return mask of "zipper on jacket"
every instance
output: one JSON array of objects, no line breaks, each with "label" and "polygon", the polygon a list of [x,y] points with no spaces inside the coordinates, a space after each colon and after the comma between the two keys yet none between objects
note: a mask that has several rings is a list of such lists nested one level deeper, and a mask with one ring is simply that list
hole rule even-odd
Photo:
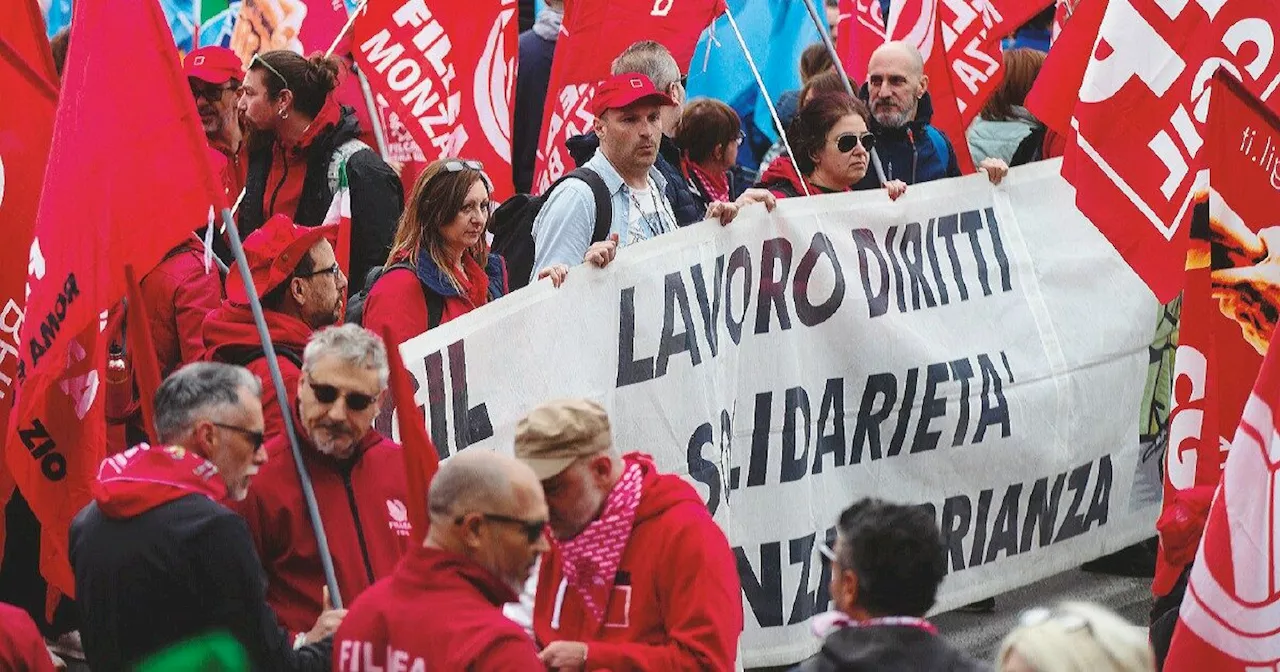
[{"label": "zipper on jacket", "polygon": [[371,586],[375,583],[375,579],[362,526],[358,508],[351,480],[351,469],[346,467],[343,471],[343,481],[352,515],[359,545],[364,563],[368,585]]},{"label": "zipper on jacket", "polygon": [[275,214],[275,205],[279,192],[288,178],[289,166],[288,161],[287,150],[281,149],[283,160],[283,169],[282,176],[272,194],[265,219],[268,219]]}]

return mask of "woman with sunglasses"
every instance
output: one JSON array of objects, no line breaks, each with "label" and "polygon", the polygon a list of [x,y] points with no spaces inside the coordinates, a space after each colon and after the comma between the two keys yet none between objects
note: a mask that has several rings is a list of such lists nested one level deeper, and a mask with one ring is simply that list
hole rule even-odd
[{"label": "woman with sunglasses", "polygon": [[[869,112],[864,104],[844,93],[822,93],[812,97],[799,112],[785,134],[794,156],[794,162],[784,159],[775,160],[768,168],[757,186],[768,189],[780,198],[850,191],[865,175],[869,165],[870,151],[875,145],[875,136],[868,131]],[[907,185],[898,179],[885,183],[889,197],[895,200],[905,192]]]},{"label": "woman with sunglasses", "polygon": [[1093,604],[1077,602],[1064,602],[1052,608],[1036,608],[1023,613],[1018,626],[1003,641],[995,660],[997,672],[1154,672],[1156,662],[1144,631],[1104,608]]},{"label": "woman with sunglasses", "polygon": [[490,253],[486,232],[491,209],[491,185],[479,162],[447,157],[431,163],[418,178],[399,223],[383,274],[372,281],[363,310],[363,324],[377,333],[388,327],[395,343],[400,343],[502,296],[509,291],[505,264],[500,256]]},{"label": "woman with sunglasses", "polygon": [[344,171],[351,195],[350,267],[343,269],[350,279],[349,294],[361,291],[366,273],[384,261],[403,205],[403,191],[397,174],[376,153],[360,140],[361,130],[353,109],[339,104],[334,97],[342,66],[340,60],[316,55],[308,59],[290,51],[280,50],[255,55],[248,65],[237,108],[250,132],[248,143],[249,156],[244,194],[237,215],[242,240],[275,214],[284,214],[301,226],[315,226],[324,223]]}]

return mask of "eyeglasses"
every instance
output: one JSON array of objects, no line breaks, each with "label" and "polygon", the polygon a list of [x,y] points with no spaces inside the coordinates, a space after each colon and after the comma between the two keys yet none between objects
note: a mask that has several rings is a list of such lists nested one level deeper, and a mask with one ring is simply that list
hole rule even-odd
[{"label": "eyeglasses", "polygon": [[307,278],[327,274],[331,275],[336,278],[340,275],[341,271],[339,265],[335,262],[331,267],[305,273],[295,273],[294,276],[300,278]]},{"label": "eyeglasses", "polygon": [[868,131],[867,133],[858,134],[850,133],[839,136],[836,140],[837,148],[840,153],[850,153],[859,143],[868,153],[874,149],[876,142],[875,136]]},{"label": "eyeglasses", "polygon": [[251,440],[255,453],[263,445],[265,437],[264,432],[255,431],[236,426],[216,422],[212,422],[213,425],[220,428],[237,432]]},{"label": "eyeglasses", "polygon": [[[526,520],[497,514],[481,513],[482,518],[487,521],[519,526],[530,544],[535,543],[544,533],[548,524],[548,520]],[[465,519],[465,515],[457,517],[454,521],[455,525],[461,525]]]},{"label": "eyeglasses", "polygon": [[481,172],[485,169],[481,162],[473,160],[451,160],[445,162],[442,166],[442,170],[449,172],[460,172],[467,169]]},{"label": "eyeglasses", "polygon": [[306,382],[312,390],[317,401],[326,404],[335,403],[339,396],[344,397],[346,405],[350,410],[358,412],[363,411],[370,407],[377,397],[363,393],[341,390],[335,386],[323,384],[318,384],[306,377]]},{"label": "eyeglasses", "polygon": [[290,88],[287,80],[279,71],[268,63],[257,54],[254,54],[245,70],[251,69],[256,64],[260,64],[279,78],[284,85],[283,88],[288,89]]},{"label": "eyeglasses", "polygon": [[215,103],[219,101],[225,92],[234,90],[234,87],[228,85],[224,86],[206,85],[192,85],[190,88],[193,95],[196,99],[203,99],[210,103]]}]

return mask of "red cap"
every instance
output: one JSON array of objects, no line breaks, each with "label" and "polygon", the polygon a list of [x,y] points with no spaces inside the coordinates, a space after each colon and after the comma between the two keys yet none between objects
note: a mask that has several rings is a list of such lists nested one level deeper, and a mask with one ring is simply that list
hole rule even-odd
[{"label": "red cap", "polygon": [[215,46],[209,46],[196,49],[188,53],[184,59],[183,68],[185,75],[190,78],[195,78],[211,84],[220,85],[225,83],[231,79],[244,80],[244,72],[241,59],[231,49]]},{"label": "red cap", "polygon": [[652,99],[650,102],[665,106],[677,106],[676,101],[667,94],[657,90],[653,83],[646,75],[639,73],[625,73],[610,77],[598,87],[591,102],[591,113],[598,117],[609,109],[622,108],[643,100]]},{"label": "red cap", "polygon": [[[322,239],[328,239],[331,244],[336,244],[337,224],[308,227],[296,225],[286,215],[275,215],[243,242],[244,253],[248,262],[257,296],[261,298],[288,279],[306,253]],[[227,299],[233,303],[244,305],[248,303],[248,296],[243,284],[239,270],[233,266],[226,282]]]}]

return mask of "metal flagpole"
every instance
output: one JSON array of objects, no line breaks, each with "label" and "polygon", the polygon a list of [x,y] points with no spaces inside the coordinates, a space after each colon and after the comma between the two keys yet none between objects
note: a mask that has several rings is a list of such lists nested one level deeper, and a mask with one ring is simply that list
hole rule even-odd
[{"label": "metal flagpole", "polygon": [[229,234],[228,239],[248,297],[250,308],[263,348],[264,355],[282,412],[285,428],[303,491],[304,502],[316,537],[322,566],[332,605],[336,609],[343,609],[343,604],[336,580],[333,563],[310,477],[303,461],[293,421],[293,409],[289,408],[287,402],[289,398],[278,364],[274,347],[267,328],[262,308],[255,289],[238,230],[228,207],[221,210],[224,225]]},{"label": "metal flagpole", "polygon": [[[854,90],[836,49],[825,26],[825,21],[821,19],[812,0],[801,0],[808,11],[834,64],[842,75],[841,80],[848,94],[852,97],[857,98],[857,94]],[[869,152],[872,164],[882,185],[886,182],[882,164],[874,147]]]}]

